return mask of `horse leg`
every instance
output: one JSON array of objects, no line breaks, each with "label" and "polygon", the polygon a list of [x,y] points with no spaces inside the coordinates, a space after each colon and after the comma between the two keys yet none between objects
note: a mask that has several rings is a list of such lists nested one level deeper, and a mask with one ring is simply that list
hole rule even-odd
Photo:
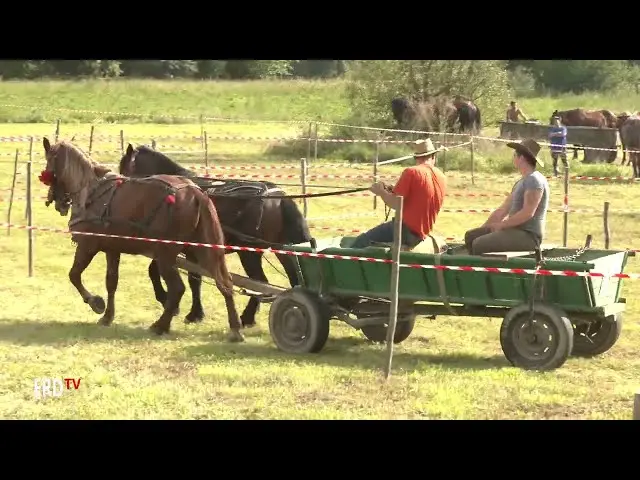
[{"label": "horse leg", "polygon": [[[201,275],[190,272],[188,274],[188,281],[192,294],[192,306],[190,311],[185,318],[184,322],[187,324],[201,322],[204,318],[204,312],[201,300],[201,291],[202,279]],[[190,252],[185,252],[185,259],[196,264],[197,260]]]},{"label": "horse leg", "polygon": [[292,287],[298,286],[299,282],[296,262],[296,258],[292,255],[276,254],[279,261],[285,270],[291,286]]},{"label": "horse leg", "polygon": [[162,284],[158,267],[156,260],[152,260],[148,268],[148,273],[154,289],[155,297],[158,302],[164,306],[167,298],[167,294],[164,289]]},{"label": "horse leg", "polygon": [[[243,267],[248,277],[254,280],[261,281],[267,283],[268,281],[262,267],[262,261],[263,253],[255,252],[240,251],[237,252]],[[256,325],[255,316],[259,310],[260,304],[259,300],[252,296],[251,296],[248,303],[240,317],[243,327],[248,328]]]},{"label": "horse leg", "polygon": [[159,319],[150,326],[149,330],[159,335],[169,333],[171,321],[174,315],[173,314],[180,304],[180,301],[186,290],[184,284],[175,264],[175,256],[172,262],[165,258],[157,261],[160,274],[167,284],[167,300],[164,306],[164,310]]},{"label": "horse leg", "polygon": [[228,313],[228,322],[230,329],[227,339],[230,342],[244,342],[244,337],[241,332],[242,325],[239,318],[232,291],[230,292],[226,291],[217,281],[216,283],[217,287],[224,299],[226,308]]},{"label": "horse leg", "polygon": [[99,296],[94,296],[86,289],[82,283],[82,274],[91,263],[98,251],[87,247],[85,243],[84,244],[81,239],[78,243],[74,257],[74,262],[68,274],[70,281],[80,294],[84,302],[88,304],[96,314],[102,314],[105,310],[105,304],[103,299]]},{"label": "horse leg", "polygon": [[119,278],[119,267],[121,254],[117,252],[108,251],[110,252],[106,252],[107,265],[106,274],[106,285],[108,296],[106,310],[103,316],[98,322],[99,325],[108,326],[113,322],[115,313],[115,293],[117,289]]},{"label": "horse leg", "polygon": [[[156,260],[152,260],[149,266],[148,271],[149,277],[152,283],[154,290],[156,300],[164,307],[166,303],[167,299],[167,294],[164,289],[161,280],[161,278]],[[175,309],[174,315],[179,315],[179,307]]]}]

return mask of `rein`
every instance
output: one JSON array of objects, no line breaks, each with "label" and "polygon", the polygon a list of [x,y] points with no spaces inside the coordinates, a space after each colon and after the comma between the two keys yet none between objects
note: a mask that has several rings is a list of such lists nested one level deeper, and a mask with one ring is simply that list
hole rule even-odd
[{"label": "rein", "polygon": [[[265,199],[282,199],[289,198],[293,199],[300,198],[313,198],[342,195],[348,193],[355,193],[368,191],[369,187],[363,188],[335,191],[313,194],[285,195],[266,195],[261,197]],[[220,194],[212,193],[207,195],[210,197],[227,197],[241,199],[251,199],[260,198],[255,195]]]}]

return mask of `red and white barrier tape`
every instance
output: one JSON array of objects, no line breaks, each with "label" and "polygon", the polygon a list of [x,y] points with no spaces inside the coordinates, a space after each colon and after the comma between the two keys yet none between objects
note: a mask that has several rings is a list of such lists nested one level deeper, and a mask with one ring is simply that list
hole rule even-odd
[{"label": "red and white barrier tape", "polygon": [[[56,228],[28,226],[5,223],[1,223],[0,227],[11,228],[23,230],[31,230],[108,238],[115,238],[167,244],[240,251],[246,251],[262,253],[269,253],[307,257],[360,261],[389,264],[394,262],[390,259],[383,259],[333,254],[298,252],[289,250],[271,249],[264,249],[252,247],[246,247],[227,245],[219,245],[152,238],[147,238],[88,232],[73,232]],[[640,278],[640,274],[588,272],[580,272],[564,270],[530,269],[487,267],[406,264],[400,264],[401,267],[474,272],[522,274],[529,274],[549,276],[590,277],[603,278],[636,279]]]}]

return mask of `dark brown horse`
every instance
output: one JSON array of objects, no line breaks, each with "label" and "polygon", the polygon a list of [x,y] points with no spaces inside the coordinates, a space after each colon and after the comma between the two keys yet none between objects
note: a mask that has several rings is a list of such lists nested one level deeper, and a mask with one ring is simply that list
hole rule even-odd
[{"label": "dark brown horse", "polygon": [[442,131],[453,133],[478,132],[481,128],[481,115],[479,107],[472,102],[457,95],[453,100],[445,96],[438,96],[421,100],[414,100],[402,97],[394,98],[391,103],[392,114],[398,126],[405,129],[428,131]]},{"label": "dark brown horse", "polygon": [[555,110],[551,116],[559,116],[563,125],[568,127],[573,126],[583,126],[601,128],[616,128],[617,119],[613,113],[602,110],[586,110],[581,108],[563,111]]},{"label": "dark brown horse", "polygon": [[[72,211],[69,227],[71,231],[134,237],[141,237],[219,245],[224,243],[224,237],[215,207],[206,195],[189,179],[175,176],[159,175],[142,179],[132,179],[115,174],[93,162],[77,147],[64,141],[51,145],[48,139],[44,137],[43,142],[47,164],[40,176],[41,182],[49,186],[47,206],[54,200],[56,210],[62,215],[66,215],[71,204]],[[168,291],[163,313],[149,329],[156,334],[168,333],[173,315],[185,291],[185,286],[176,267],[177,256],[183,252],[187,258],[210,272],[225,300],[230,328],[229,341],[243,341],[240,322],[233,295],[233,284],[225,262],[225,250],[128,239],[72,234],[72,239],[77,245],[73,264],[68,277],[85,302],[98,314],[105,313],[98,323],[107,327],[113,322],[115,314],[115,295],[119,278],[120,254],[147,255],[155,259],[160,273],[166,282]],[[105,251],[107,262],[106,285],[108,296],[106,308],[102,298],[89,292],[82,283],[82,275],[97,253]]]},{"label": "dark brown horse", "polygon": [[[620,132],[621,141],[624,150],[626,148],[635,151],[640,151],[640,116],[633,115],[628,117],[621,127]],[[640,178],[640,153],[630,152],[629,155],[629,163],[632,165],[634,178]]]},{"label": "dark brown horse", "polygon": [[[144,146],[136,148],[129,144],[119,166],[120,173],[132,177],[160,174],[181,176],[190,178],[202,188],[207,191],[217,210],[227,242],[231,245],[264,248],[279,248],[283,245],[309,242],[312,238],[306,220],[293,200],[288,198],[268,198],[275,193],[282,197],[283,191],[275,184],[268,182],[232,181],[221,182],[205,178],[197,178],[195,173],[184,168],[162,153]],[[237,251],[243,267],[249,278],[264,282],[268,282],[262,266],[263,252]],[[192,307],[185,319],[186,323],[203,321],[204,313],[201,301],[201,275],[189,273],[188,280],[192,293]],[[295,258],[291,256],[276,254],[292,287],[298,285],[297,266]],[[261,302],[252,295],[240,318],[245,327],[255,326],[255,317]],[[156,262],[152,261],[149,267],[149,276],[152,282],[157,300],[164,304],[167,298],[160,279]],[[235,253],[230,250],[225,253]]]}]

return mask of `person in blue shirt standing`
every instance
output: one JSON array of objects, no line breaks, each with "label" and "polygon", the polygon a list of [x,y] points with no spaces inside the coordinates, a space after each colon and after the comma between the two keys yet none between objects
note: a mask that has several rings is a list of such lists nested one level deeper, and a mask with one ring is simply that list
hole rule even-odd
[{"label": "person in blue shirt standing", "polygon": [[558,157],[561,157],[564,165],[565,169],[569,169],[566,151],[567,137],[567,128],[561,124],[561,120],[559,116],[553,116],[551,119],[551,126],[549,132],[549,142],[551,145],[550,149],[553,162],[554,175],[557,177],[559,173],[557,167],[558,161]]}]

